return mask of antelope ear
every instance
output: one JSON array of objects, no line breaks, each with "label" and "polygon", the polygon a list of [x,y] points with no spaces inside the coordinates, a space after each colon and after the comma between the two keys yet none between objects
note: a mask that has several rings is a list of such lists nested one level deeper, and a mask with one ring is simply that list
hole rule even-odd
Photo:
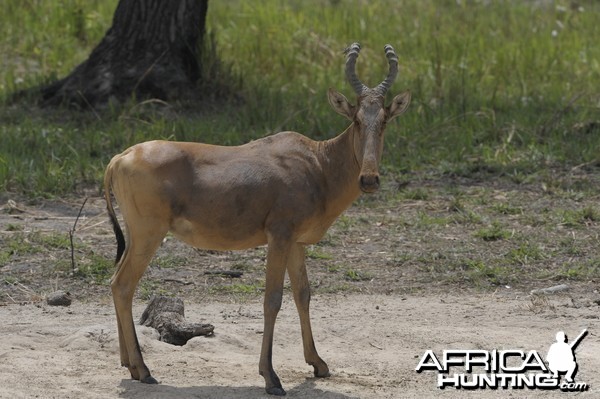
[{"label": "antelope ear", "polygon": [[387,112],[388,116],[387,117],[388,121],[400,115],[405,112],[409,105],[411,100],[411,95],[409,91],[400,94],[395,97],[392,101],[391,105],[387,108]]},{"label": "antelope ear", "polygon": [[344,116],[348,119],[352,121],[354,120],[355,107],[349,103],[346,97],[332,88],[329,88],[328,93],[328,98],[329,102],[335,111],[340,114]]}]

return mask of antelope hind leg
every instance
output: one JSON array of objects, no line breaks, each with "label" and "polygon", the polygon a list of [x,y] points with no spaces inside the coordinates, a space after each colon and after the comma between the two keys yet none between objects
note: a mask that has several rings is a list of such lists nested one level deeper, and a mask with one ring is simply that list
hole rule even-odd
[{"label": "antelope hind leg", "polygon": [[[138,242],[142,236],[131,236],[129,245],[126,249],[116,272],[111,281],[111,286],[117,319],[121,359],[121,364],[129,369],[132,378],[144,383],[154,384],[159,383],[151,375],[149,370],[143,360],[136,333],[132,313],[132,304],[134,292],[138,282],[159,245],[164,235],[154,234],[144,238],[143,244]],[[138,237],[137,241],[134,237]]]}]

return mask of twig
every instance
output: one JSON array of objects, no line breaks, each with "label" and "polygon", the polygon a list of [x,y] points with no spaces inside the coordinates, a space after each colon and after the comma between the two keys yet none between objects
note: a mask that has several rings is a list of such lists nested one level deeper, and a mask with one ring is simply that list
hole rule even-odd
[{"label": "twig", "polygon": [[176,279],[171,278],[167,278],[162,281],[167,282],[171,282],[180,284],[185,285],[192,285],[196,284],[192,281],[187,281]]},{"label": "twig", "polygon": [[159,55],[152,65],[149,66],[136,83],[134,87],[131,92],[134,93],[136,92],[138,87],[141,83],[150,73],[158,63],[164,55],[166,55],[168,51],[168,49],[164,51],[163,52],[163,53]]},{"label": "twig", "polygon": [[77,93],[83,100],[86,104],[92,111],[95,116],[98,120],[102,120],[100,116],[93,106],[91,105],[87,99],[79,89],[77,92]]},{"label": "twig", "polygon": [[577,170],[588,167],[588,166],[597,164],[599,162],[598,159],[594,159],[594,160],[577,165],[571,168],[571,172],[577,171]]},{"label": "twig", "polygon": [[72,228],[69,232],[70,245],[71,249],[71,256],[72,270],[73,276],[75,273],[75,267],[74,246],[74,241],[73,243],[74,234],[76,230],[76,226],[79,219],[81,215],[83,209],[88,199],[88,197],[86,197],[83,203],[80,208],[77,216],[75,220]]},{"label": "twig", "polygon": [[30,294],[35,293],[32,289],[17,281],[14,285],[17,289],[21,290],[22,292]]},{"label": "twig", "polygon": [[82,231],[82,232],[96,227],[100,225],[105,224],[109,221],[106,220],[101,221],[94,224],[85,226],[79,229],[81,230],[78,231]]},{"label": "twig", "polygon": [[14,298],[7,293],[6,294],[6,295],[12,302],[16,304],[17,303]]},{"label": "twig", "polygon": [[370,342],[369,343],[370,345],[375,348],[381,350],[383,350],[383,348],[376,345]]},{"label": "twig", "polygon": [[207,275],[213,275],[226,277],[237,278],[241,277],[244,273],[241,271],[234,271],[222,270],[219,270],[215,271],[205,271],[204,274]]}]

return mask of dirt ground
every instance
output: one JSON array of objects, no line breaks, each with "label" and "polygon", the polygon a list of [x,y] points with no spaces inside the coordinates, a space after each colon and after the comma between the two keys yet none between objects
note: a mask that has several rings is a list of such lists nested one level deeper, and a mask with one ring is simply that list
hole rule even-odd
[{"label": "dirt ground", "polygon": [[[377,197],[362,200],[334,225],[322,244],[308,249],[308,269],[314,293],[311,310],[316,346],[331,368],[331,378],[315,379],[303,359],[299,322],[288,286],[275,331],[274,365],[290,397],[299,398],[480,398],[563,397],[567,395],[600,398],[600,339],[597,244],[599,219],[596,209],[600,186],[593,175],[571,173],[531,182],[440,181],[392,182]],[[263,285],[265,248],[242,252],[218,253],[190,249],[168,238],[147,271],[134,300],[134,313],[138,318],[151,294],[180,295],[186,302],[186,320],[215,324],[215,336],[193,338],[183,348],[161,343],[152,329],[139,326],[139,336],[147,364],[161,385],[150,386],[129,380],[127,370],[120,367],[114,312],[107,282],[112,269],[104,270],[100,258],[114,259],[115,243],[99,197],[90,195],[74,234],[75,274],[72,270],[67,232],[72,228],[83,199],[32,202],[6,196],[0,221],[0,398],[266,398],[258,367],[262,328],[261,292]],[[537,351],[544,359],[559,330],[573,338],[585,328],[589,332],[577,348],[578,382],[585,382],[590,389],[579,393],[524,389],[471,390],[437,389],[437,372],[415,372],[423,353],[430,349],[440,356],[447,349],[509,350]],[[74,303],[69,307],[50,307],[43,297],[58,288],[72,292]],[[529,291],[561,284],[569,285],[566,291],[540,296]],[[240,280],[205,274],[205,271],[236,270],[244,272]]]},{"label": "dirt ground", "polygon": [[[567,296],[553,298],[544,310],[534,313],[529,308],[530,301],[526,296],[509,298],[492,295],[464,295],[459,292],[427,296],[341,294],[317,295],[312,302],[313,328],[318,349],[332,370],[332,378],[314,379],[303,359],[298,320],[293,303],[287,297],[277,322],[274,352],[274,364],[290,398],[431,398],[565,397],[568,393],[534,390],[458,391],[453,388],[441,390],[436,387],[437,372],[416,373],[415,368],[427,348],[440,355],[444,349],[505,349],[536,350],[544,357],[557,331],[563,330],[573,336],[586,327],[591,333],[582,342],[577,353],[578,368],[577,381],[585,381],[591,388],[578,396],[598,398],[600,382],[597,371],[600,367],[597,309],[587,307],[575,308]],[[257,372],[262,328],[261,302],[257,299],[241,302],[216,301],[187,305],[186,316],[189,320],[207,320],[216,326],[214,337],[197,337],[181,348],[157,341],[154,330],[141,326],[138,331],[147,363],[161,384],[155,387],[128,380],[128,371],[118,365],[118,341],[112,306],[108,304],[77,303],[68,308],[54,308],[38,304],[0,306],[1,331],[0,350],[0,398],[265,398],[262,379]],[[144,307],[138,303],[134,311],[139,315]]]}]

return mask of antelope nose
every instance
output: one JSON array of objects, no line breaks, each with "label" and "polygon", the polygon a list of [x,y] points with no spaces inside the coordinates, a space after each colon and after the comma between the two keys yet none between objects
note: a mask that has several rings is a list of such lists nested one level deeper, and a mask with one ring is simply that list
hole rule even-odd
[{"label": "antelope nose", "polygon": [[379,175],[374,174],[371,174],[367,175],[361,175],[360,178],[360,190],[366,193],[372,193],[378,190],[380,184]]}]

